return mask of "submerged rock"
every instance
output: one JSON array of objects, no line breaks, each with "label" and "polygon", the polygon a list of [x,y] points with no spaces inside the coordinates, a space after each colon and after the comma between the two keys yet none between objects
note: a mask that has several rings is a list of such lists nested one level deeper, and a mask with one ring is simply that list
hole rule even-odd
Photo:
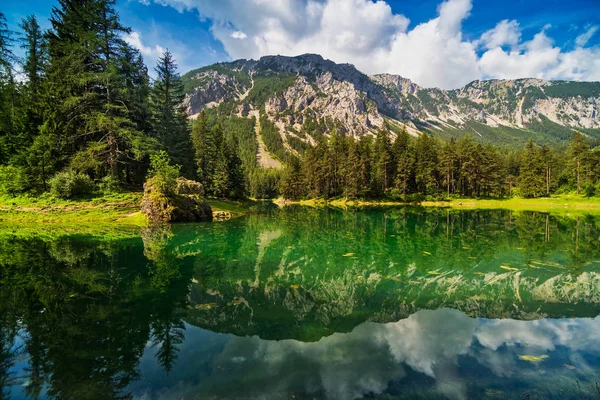
[{"label": "submerged rock", "polygon": [[211,221],[213,216],[211,207],[206,203],[202,197],[204,193],[203,187],[200,183],[182,178],[178,178],[176,187],[174,191],[164,190],[158,183],[155,178],[151,178],[144,185],[144,194],[141,205],[141,210],[151,222],[190,222]]}]

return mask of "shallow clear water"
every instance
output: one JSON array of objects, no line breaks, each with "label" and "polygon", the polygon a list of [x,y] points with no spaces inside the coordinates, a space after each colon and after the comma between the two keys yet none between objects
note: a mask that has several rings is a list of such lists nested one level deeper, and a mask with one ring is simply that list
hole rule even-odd
[{"label": "shallow clear water", "polygon": [[0,230],[0,385],[5,398],[110,399],[231,399],[484,398],[600,398],[600,222],[595,218],[501,211],[457,211],[408,208],[349,211],[291,208],[260,213],[222,223],[183,225],[143,229],[139,234],[103,236],[51,232],[33,234],[30,230]]}]

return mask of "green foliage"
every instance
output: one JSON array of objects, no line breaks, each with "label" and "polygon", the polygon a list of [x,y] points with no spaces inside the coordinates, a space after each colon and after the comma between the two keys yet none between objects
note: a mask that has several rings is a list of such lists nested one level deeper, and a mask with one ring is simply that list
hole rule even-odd
[{"label": "green foliage", "polygon": [[27,189],[28,185],[28,181],[27,176],[22,168],[10,165],[0,165],[0,194],[10,195],[12,196],[23,192]]},{"label": "green foliage", "polygon": [[585,99],[593,97],[600,97],[600,82],[553,82],[553,84],[544,87],[544,91],[548,97],[561,98],[563,99],[571,97],[581,97]]},{"label": "green foliage", "polygon": [[157,62],[155,69],[157,76],[151,92],[151,110],[153,122],[153,135],[166,151],[172,160],[181,166],[183,174],[191,177],[193,173],[193,155],[189,150],[191,146],[190,135],[186,113],[182,107],[184,96],[184,90],[182,82],[177,71],[177,65],[171,53],[167,49]]},{"label": "green foliage", "polygon": [[[181,77],[185,93],[190,93],[197,88],[204,84],[209,80],[197,79],[196,76],[200,73],[210,71],[214,71],[221,75],[224,75],[232,78],[243,87],[249,87],[251,84],[251,79],[248,73],[246,72],[234,69],[235,67],[230,63],[218,63],[212,65],[197,69],[192,70],[188,72]],[[227,88],[230,89],[235,90],[235,88]]]},{"label": "green foliage", "polygon": [[278,127],[272,122],[268,119],[266,115],[262,114],[260,117],[260,133],[263,140],[268,151],[276,156],[282,161],[286,160],[287,154]]},{"label": "green foliage", "polygon": [[56,174],[56,175],[49,180],[50,192],[55,197],[63,199],[70,199],[91,194],[96,189],[94,184],[88,175],[70,170],[66,170]]},{"label": "green foliage", "polygon": [[257,199],[271,199],[276,198],[279,194],[280,183],[282,175],[282,171],[270,168],[265,169],[256,169],[249,175],[250,183],[250,192],[251,196]]},{"label": "green foliage", "polygon": [[276,94],[282,93],[285,90],[294,84],[297,78],[296,76],[269,71],[265,71],[257,74],[253,77],[254,81],[254,86],[247,96],[246,101],[252,104],[259,106],[264,105],[265,102]]},{"label": "green foliage", "polygon": [[154,178],[154,181],[160,191],[164,193],[170,193],[176,188],[176,180],[180,174],[180,166],[171,164],[169,155],[164,151],[160,151],[150,156],[150,168],[148,172],[148,178]]}]

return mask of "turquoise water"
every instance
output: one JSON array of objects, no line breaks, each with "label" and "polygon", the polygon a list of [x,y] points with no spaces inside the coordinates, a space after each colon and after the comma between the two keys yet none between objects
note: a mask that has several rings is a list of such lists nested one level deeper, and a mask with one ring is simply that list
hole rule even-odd
[{"label": "turquoise water", "polygon": [[41,233],[6,228],[0,231],[0,384],[4,398],[77,399],[299,399],[420,398],[424,399],[509,398],[600,398],[600,221],[595,218],[501,211],[457,211],[413,208],[352,210],[288,208],[262,212],[226,222],[146,228],[137,233],[118,236],[47,232]]}]

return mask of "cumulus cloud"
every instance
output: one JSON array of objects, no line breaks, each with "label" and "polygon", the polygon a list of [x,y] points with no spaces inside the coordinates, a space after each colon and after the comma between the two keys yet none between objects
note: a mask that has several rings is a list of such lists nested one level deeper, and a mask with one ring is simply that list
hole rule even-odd
[{"label": "cumulus cloud", "polygon": [[166,49],[156,44],[154,47],[147,46],[142,43],[142,38],[140,33],[136,31],[132,31],[131,33],[124,35],[123,39],[130,45],[135,48],[139,50],[141,54],[145,56],[150,57],[158,58]]},{"label": "cumulus cloud", "polygon": [[[186,339],[179,354],[182,359],[175,367],[168,383],[164,382],[153,393],[142,381],[133,390],[135,399],[157,400],[194,397],[287,399],[293,393],[336,400],[361,398],[368,394],[383,394],[392,381],[397,389],[410,370],[426,375],[431,384],[422,381],[418,391],[423,397],[438,395],[457,400],[468,398],[468,386],[478,386],[476,380],[469,383],[467,378],[474,369],[491,373],[481,382],[489,386],[506,384],[505,377],[514,375],[533,388],[540,385],[539,376],[531,373],[532,365],[518,359],[523,355],[547,355],[550,360],[545,365],[545,377],[565,376],[564,362],[576,367],[583,380],[595,380],[596,370],[587,365],[584,356],[597,357],[600,353],[600,318],[548,319],[529,321],[475,319],[455,310],[442,309],[438,310],[422,310],[401,321],[385,324],[366,322],[347,334],[337,333],[316,342],[306,343],[293,340],[264,340],[257,337],[243,337],[213,333],[186,325]],[[161,367],[154,362],[151,354],[144,354],[141,375],[157,381]],[[409,383],[404,394],[411,396]]]},{"label": "cumulus cloud", "polygon": [[222,43],[226,52],[232,59],[245,58],[258,58],[265,55],[281,54],[291,56],[306,53],[318,53],[336,62],[352,63],[365,73],[371,74],[385,72],[399,74],[427,87],[457,88],[475,79],[536,77],[550,79],[600,80],[600,50],[598,46],[585,47],[596,32],[598,26],[590,26],[574,40],[576,47],[569,51],[556,46],[543,28],[532,40],[523,41],[519,22],[505,19],[473,41],[465,38],[462,28],[463,21],[470,16],[472,5],[471,0],[447,0],[440,3],[436,15],[426,22],[410,27],[410,22],[405,16],[395,13],[386,1],[380,0],[272,0],[249,1],[225,0],[217,2],[210,0],[153,0],[160,4],[171,6],[181,11],[196,10],[202,19],[210,19],[212,35]]},{"label": "cumulus cloud", "polygon": [[515,21],[504,20],[496,25],[496,27],[484,33],[481,37],[481,44],[488,49],[492,49],[506,45],[513,47],[519,43],[521,38],[521,33],[519,23]]}]

